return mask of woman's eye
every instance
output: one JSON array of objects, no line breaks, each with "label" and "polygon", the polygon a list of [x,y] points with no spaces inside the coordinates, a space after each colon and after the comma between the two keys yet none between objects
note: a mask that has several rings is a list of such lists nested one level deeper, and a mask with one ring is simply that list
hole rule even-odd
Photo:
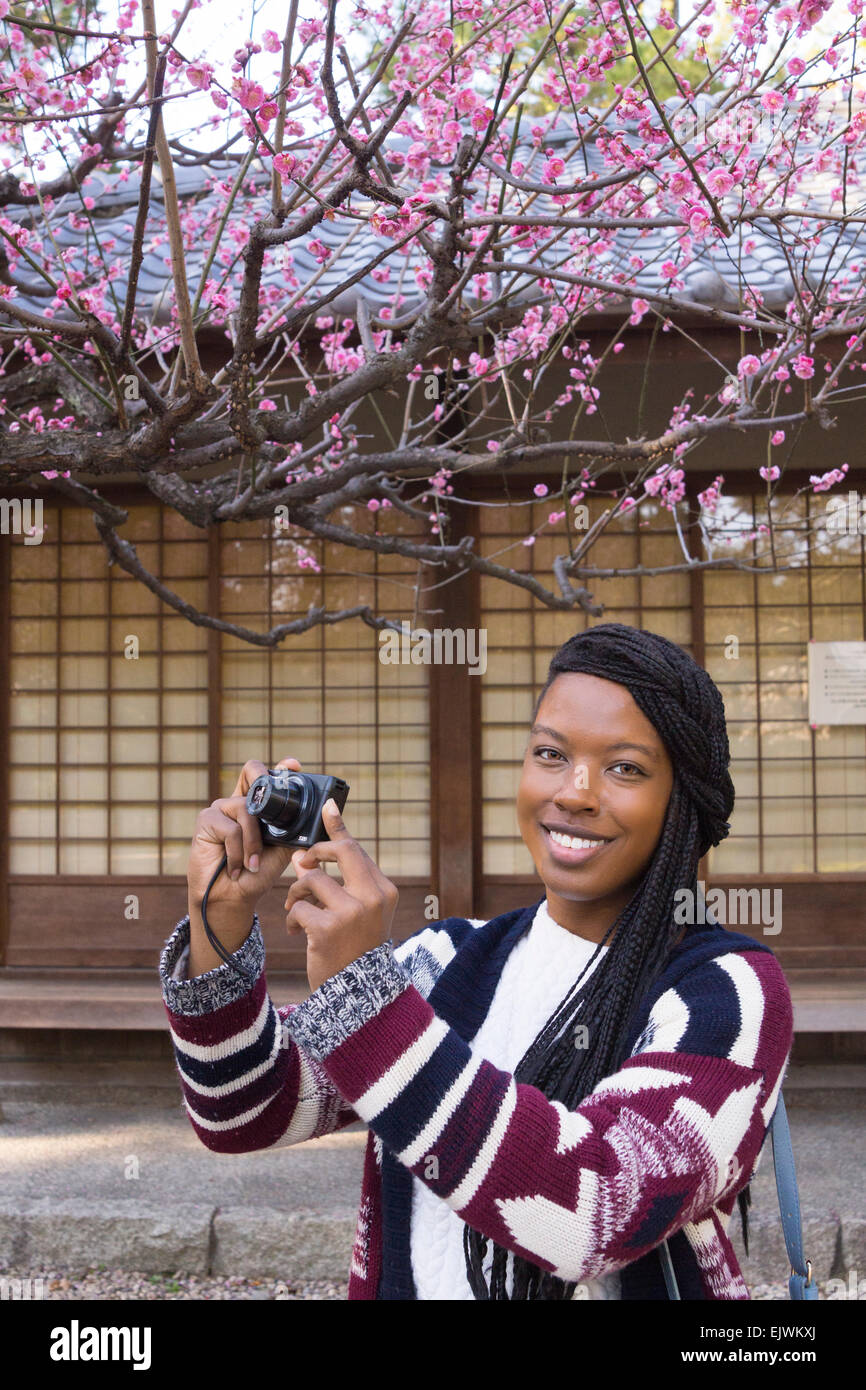
[{"label": "woman's eye", "polygon": [[[544,761],[549,761],[552,759],[542,756],[546,754],[551,754],[554,759],[562,759],[564,755],[558,750],[548,747],[542,747],[534,750],[534,755]],[[643,777],[645,774],[642,769],[635,764],[627,762],[621,762],[614,765],[614,768],[623,768],[630,769],[632,774],[636,774]]]}]

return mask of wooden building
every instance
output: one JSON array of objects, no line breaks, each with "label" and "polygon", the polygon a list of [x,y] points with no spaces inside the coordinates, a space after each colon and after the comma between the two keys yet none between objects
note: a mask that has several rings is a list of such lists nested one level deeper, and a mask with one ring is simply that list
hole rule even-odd
[{"label": "wooden building", "polygon": [[[803,1032],[856,1032],[861,1028],[866,977],[863,888],[866,877],[866,730],[861,726],[808,727],[805,651],[809,640],[866,639],[866,574],[862,536],[838,537],[830,555],[806,549],[802,566],[782,574],[717,570],[592,580],[589,587],[606,606],[602,619],[548,610],[523,589],[471,576],[428,592],[415,626],[486,630],[487,662],[483,676],[457,664],[388,664],[379,660],[380,636],[358,620],[313,629],[270,651],[186,622],[107,560],[88,514],[50,499],[43,544],[3,537],[3,710],[0,1004],[3,1028],[158,1029],[163,1022],[155,966],[161,944],[185,909],[185,864],[197,810],[231,789],[245,759],[297,756],[305,768],[338,773],[351,783],[346,822],[401,891],[396,936],[417,930],[435,894],[439,915],[489,915],[534,899],[540,886],[516,825],[514,798],[532,702],[556,645],[589,622],[615,620],[661,632],[690,651],[717,681],[725,700],[737,798],[730,835],[701,865],[706,884],[783,888],[783,930],[770,942],[790,976]],[[262,629],[322,601],[329,609],[363,601],[401,620],[413,617],[415,568],[410,560],[320,545],[321,575],[299,570],[288,539],[259,521],[200,532],[144,493],[115,493],[129,509],[128,535],[150,567],[203,610]],[[549,501],[503,509],[501,485],[490,481],[460,513],[481,550],[547,580],[555,542],[542,534],[531,549],[521,539],[550,513]],[[676,564],[682,555],[669,512],[645,502],[592,547],[588,563],[601,568]],[[273,889],[263,913],[271,988],[286,998],[304,996],[303,941],[284,935],[281,889]],[[733,543],[764,514],[754,472],[728,485]],[[808,492],[786,507],[779,537],[803,532],[824,499]],[[393,526],[395,515],[361,511],[354,526]],[[511,496],[532,498],[533,477],[508,480]],[[688,479],[691,498],[712,479],[695,471]],[[732,633],[740,643],[736,661],[724,655]]]},{"label": "wooden building", "polygon": [[[124,531],[150,568],[200,609],[263,630],[320,602],[330,609],[360,602],[416,626],[487,631],[487,667],[481,676],[458,664],[388,664],[379,660],[379,635],[359,620],[314,628],[270,651],[189,623],[107,560],[89,515],[44,488],[46,534],[39,545],[0,535],[0,1031],[17,1056],[95,1029],[132,1052],[166,1029],[155,964],[162,944],[186,909],[185,865],[197,810],[230,791],[245,759],[297,756],[306,769],[339,773],[351,784],[346,823],[401,890],[394,936],[403,939],[432,915],[489,916],[540,897],[540,885],[517,828],[514,799],[533,701],[556,646],[588,622],[615,620],[652,629],[683,645],[712,674],[725,698],[737,799],[730,836],[700,866],[706,885],[783,889],[783,930],[770,938],[794,992],[799,1056],[860,1056],[866,1012],[866,725],[809,728],[805,663],[809,640],[866,640],[866,537],[859,532],[805,544],[827,507],[808,479],[850,459],[849,485],[864,492],[862,405],[852,404],[831,433],[807,421],[772,509],[778,534],[798,557],[785,573],[774,573],[742,537],[766,517],[766,431],[713,436],[687,463],[687,496],[694,521],[698,494],[722,472],[730,550],[751,566],[588,579],[605,612],[600,619],[549,610],[523,589],[475,575],[417,593],[413,561],[312,542],[322,573],[301,569],[288,534],[267,521],[197,530],[129,479],[99,489],[130,511]],[[454,524],[475,536],[478,551],[548,581],[557,542],[543,530],[533,547],[522,541],[552,510],[532,495],[539,480],[558,487],[556,468],[474,479]],[[620,570],[683,563],[672,514],[648,500],[594,543],[587,564]],[[718,374],[685,338],[656,335],[643,430],[661,430],[686,387],[715,391]],[[604,378],[603,412],[618,439],[633,435],[650,335],[636,327]],[[306,995],[302,940],[286,936],[279,886],[262,907],[270,988],[278,1003]],[[738,333],[690,323],[692,340],[732,367],[743,351]],[[343,518],[355,528],[406,526],[399,514],[360,510]],[[597,321],[580,330],[597,348],[609,339],[610,327]],[[740,643],[736,660],[726,655],[732,634]],[[605,499],[591,498],[591,521]],[[737,927],[761,937],[761,925]]]}]

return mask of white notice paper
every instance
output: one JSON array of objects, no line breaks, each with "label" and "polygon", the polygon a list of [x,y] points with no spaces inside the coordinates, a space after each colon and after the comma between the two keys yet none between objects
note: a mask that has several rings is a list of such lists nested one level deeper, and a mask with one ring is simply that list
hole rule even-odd
[{"label": "white notice paper", "polygon": [[808,644],[809,718],[810,726],[825,725],[855,725],[866,724],[866,641],[815,642],[811,640]]}]

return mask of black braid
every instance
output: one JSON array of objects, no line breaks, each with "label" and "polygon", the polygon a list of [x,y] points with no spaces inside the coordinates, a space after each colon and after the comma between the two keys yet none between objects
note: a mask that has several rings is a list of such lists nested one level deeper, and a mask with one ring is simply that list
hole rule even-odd
[{"label": "black braid", "polygon": [[[682,928],[673,918],[674,893],[686,886],[696,895],[698,863],[704,854],[728,835],[735,791],[728,770],[730,756],[722,695],[708,674],[678,645],[658,634],[614,622],[591,627],[566,641],[554,655],[533,712],[533,723],[546,691],[559,673],[585,672],[623,685],[663,739],[673,767],[673,786],[658,843],[633,897],[611,927],[564,1000],[533,1041],[514,1071],[515,1080],[532,1085],[571,1110],[625,1060],[628,1025],[645,992],[662,971]],[[482,1269],[489,1240],[467,1225],[463,1227],[467,1276],[476,1299],[507,1300],[507,1250],[494,1243],[489,1287]],[[576,1287],[517,1255],[513,1256],[513,1300],[571,1300]],[[577,1015],[593,1040],[592,1048],[577,1049],[572,1042]],[[747,1209],[751,1199],[748,1186],[738,1196],[747,1251]],[[584,978],[613,933],[607,954],[588,979]]]}]

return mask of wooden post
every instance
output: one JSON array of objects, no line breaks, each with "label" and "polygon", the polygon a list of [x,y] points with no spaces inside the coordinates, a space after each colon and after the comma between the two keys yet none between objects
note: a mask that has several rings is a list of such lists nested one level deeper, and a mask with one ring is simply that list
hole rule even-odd
[{"label": "wooden post", "polygon": [[12,541],[11,536],[0,543],[0,623],[0,967],[5,966],[9,929],[9,893],[8,886],[9,864],[9,817],[8,810],[11,778],[9,769],[11,701],[10,697],[11,679],[10,633],[11,629],[10,611],[11,605],[11,551]]},{"label": "wooden post", "polygon": [[[480,764],[480,675],[471,675],[468,665],[441,663],[429,666],[431,805],[431,851],[432,891],[439,897],[438,917],[475,915],[476,895],[479,889],[482,822]],[[477,573],[464,574],[427,595],[417,623],[432,629],[477,629],[479,616],[479,590]],[[450,544],[458,542],[471,526],[474,510],[468,507],[454,507],[448,538]],[[421,583],[439,583],[443,578],[443,569],[424,565]]]},{"label": "wooden post", "polygon": [[[211,803],[222,795],[220,770],[222,753],[221,744],[221,634],[213,628],[207,628],[208,709],[208,795]],[[220,597],[221,561],[220,528],[213,524],[208,531],[208,613],[215,618],[220,616]]]}]

